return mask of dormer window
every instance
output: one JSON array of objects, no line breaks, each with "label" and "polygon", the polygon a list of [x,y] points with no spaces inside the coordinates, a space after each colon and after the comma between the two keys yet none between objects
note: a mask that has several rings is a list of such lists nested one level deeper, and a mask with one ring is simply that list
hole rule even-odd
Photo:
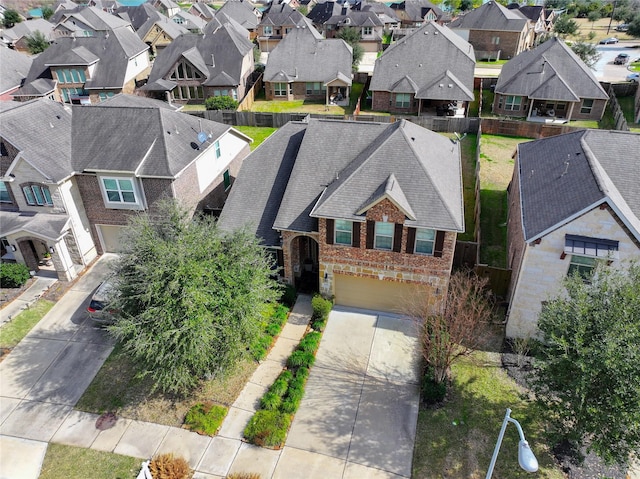
[{"label": "dormer window", "polygon": [[38,184],[34,184],[30,185],[24,186],[22,188],[26,201],[28,205],[37,206],[53,206],[53,202],[50,193],[49,188],[46,186]]}]

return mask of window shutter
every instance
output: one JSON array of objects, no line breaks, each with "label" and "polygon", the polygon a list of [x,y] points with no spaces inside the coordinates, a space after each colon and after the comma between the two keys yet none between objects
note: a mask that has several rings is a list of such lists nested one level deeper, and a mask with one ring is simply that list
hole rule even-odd
[{"label": "window shutter", "polygon": [[366,232],[366,248],[369,249],[373,249],[374,244],[375,228],[375,222],[373,221],[367,220],[366,225],[367,223]]},{"label": "window shutter", "polygon": [[416,228],[409,227],[408,230],[407,238],[406,251],[407,254],[413,254],[414,252],[415,243],[416,235]]},{"label": "window shutter", "polygon": [[326,243],[332,245],[330,244],[334,244],[334,233],[335,221],[332,219],[326,219]]},{"label": "window shutter", "polygon": [[352,246],[358,248],[360,248],[360,230],[361,224],[358,222],[354,221],[352,224]]},{"label": "window shutter", "polygon": [[433,256],[436,257],[442,257],[443,255],[443,251],[445,232],[443,231],[438,231],[437,230],[435,239],[434,252]]},{"label": "window shutter", "polygon": [[396,223],[395,226],[393,245],[393,251],[396,252],[401,252],[402,238],[403,229],[403,225],[401,224]]}]

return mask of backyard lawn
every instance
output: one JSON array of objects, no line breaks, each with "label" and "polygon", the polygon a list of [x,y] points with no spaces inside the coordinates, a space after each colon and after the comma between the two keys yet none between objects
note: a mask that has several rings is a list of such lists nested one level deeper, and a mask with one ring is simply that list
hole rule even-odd
[{"label": "backyard lawn", "polygon": [[234,126],[235,129],[239,131],[253,139],[253,141],[250,146],[251,150],[253,150],[256,148],[278,128],[270,127],[262,127],[240,126]]},{"label": "backyard lawn", "polygon": [[[419,413],[413,463],[413,479],[479,479],[485,477],[506,409],[512,408],[511,417],[520,422],[529,443],[539,462],[540,468],[535,477],[549,479],[561,479],[565,476],[556,465],[543,439],[544,417],[536,411],[535,404],[526,399],[526,392],[511,379],[501,367],[500,356],[496,353],[478,351],[453,365],[453,381],[442,407],[432,408],[421,405]],[[514,425],[507,427],[493,477],[516,479],[532,476],[518,467],[517,448],[519,436]]]},{"label": "backyard lawn", "polygon": [[506,268],[506,255],[507,187],[512,178],[514,163],[512,156],[518,144],[531,139],[491,135],[482,135],[480,143],[480,161],[481,235],[480,258],[481,263],[502,268]]},{"label": "backyard lawn", "polygon": [[461,141],[462,170],[463,180],[464,209],[465,219],[465,232],[457,237],[461,241],[474,241],[475,221],[475,177],[477,146],[477,135],[473,134],[469,134]]}]

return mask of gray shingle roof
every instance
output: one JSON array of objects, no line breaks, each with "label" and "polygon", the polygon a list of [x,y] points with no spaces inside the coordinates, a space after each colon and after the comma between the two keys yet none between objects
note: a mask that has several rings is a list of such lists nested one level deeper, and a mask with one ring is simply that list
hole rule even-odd
[{"label": "gray shingle roof", "polygon": [[348,13],[335,15],[328,19],[325,23],[328,25],[334,25],[358,27],[370,26],[373,27],[385,25],[383,23],[373,11],[349,11]]},{"label": "gray shingle roof", "polygon": [[[306,19],[310,23],[305,27],[292,29],[278,44],[269,55],[269,60],[265,69],[264,80],[269,82],[276,81],[295,81],[304,82],[309,81],[325,83],[334,79],[341,73],[351,83],[352,48],[340,39],[324,39],[311,24],[310,20]],[[278,80],[286,76],[291,80]]]},{"label": "gray shingle roof", "polygon": [[203,84],[210,86],[218,86],[237,87],[243,80],[243,61],[247,55],[251,55],[253,50],[253,44],[236,29],[231,23],[227,22],[212,33],[204,35],[192,34],[181,35],[159,53],[155,61],[149,77],[149,84],[168,78],[177,62],[184,57],[205,76]]},{"label": "gray shingle roof", "polygon": [[62,180],[72,173],[71,154],[71,114],[61,103],[41,99],[19,104],[19,106],[0,114],[1,133],[4,138],[22,152],[25,159],[45,176],[55,182]]},{"label": "gray shingle roof", "polygon": [[637,159],[631,152],[640,151],[640,135],[626,132],[597,130],[585,130],[520,144],[516,164],[520,179],[522,211],[522,221],[525,241],[531,241],[560,226],[585,210],[609,198],[635,235],[640,239],[640,184],[637,180]]},{"label": "gray shingle roof", "polygon": [[167,109],[175,111],[180,109],[181,105],[170,104],[165,101],[155,99],[136,95],[123,94],[121,93],[100,102],[99,106],[120,107],[128,107],[132,108],[145,107],[151,107]]},{"label": "gray shingle roof", "polygon": [[32,59],[26,55],[14,50],[8,48],[0,47],[0,94],[8,91],[20,86],[22,82],[26,77],[30,69],[32,63]]},{"label": "gray shingle roof", "polygon": [[74,170],[79,171],[115,171],[133,173],[142,176],[173,178],[203,152],[193,147],[197,142],[197,132],[202,131],[212,136],[208,147],[232,127],[155,106],[147,108],[133,108],[95,105],[91,107],[74,107],[72,117],[73,135],[72,146]]},{"label": "gray shingle roof", "polygon": [[207,21],[198,16],[189,13],[185,11],[180,11],[170,18],[173,22],[174,19],[181,18],[183,22],[182,25],[192,32],[197,32],[199,33],[203,31],[207,23]]},{"label": "gray shingle roof", "polygon": [[20,94],[27,94],[31,89],[28,84],[40,78],[48,79],[52,78],[49,66],[76,65],[86,65],[94,62],[98,59],[92,78],[86,81],[85,89],[121,88],[125,81],[127,68],[129,59],[145,51],[149,48],[135,33],[128,29],[118,29],[107,36],[95,37],[60,38],[47,49],[35,58],[25,83],[25,87],[20,90]]},{"label": "gray shingle roof", "polygon": [[535,99],[550,99],[572,101],[578,101],[582,98],[608,99],[608,96],[596,78],[594,74],[560,38],[553,37],[532,50],[522,52],[504,65],[495,88],[496,93],[512,95],[520,95]]},{"label": "gray shingle roof", "polygon": [[457,231],[464,231],[461,170],[458,146],[446,138],[404,120],[390,125],[386,124],[311,119],[306,123],[289,123],[269,138],[245,160],[220,217],[219,224],[224,230],[233,230],[247,225],[269,246],[280,246],[278,230],[289,230],[307,232],[317,231],[317,217],[342,218],[363,221],[359,210],[382,195],[390,198],[416,219],[407,220],[407,224]]},{"label": "gray shingle roof", "polygon": [[296,10],[294,10],[286,4],[283,4],[283,11],[273,11],[264,14],[262,19],[258,25],[269,25],[277,27],[288,26],[303,25],[305,20],[309,20]]},{"label": "gray shingle roof", "polygon": [[333,16],[346,13],[346,7],[335,1],[328,0],[330,1],[321,2],[316,4],[306,16],[316,25],[322,25]]},{"label": "gray shingle roof", "polygon": [[125,27],[130,26],[130,23],[119,17],[106,12],[96,7],[81,7],[70,12],[65,13],[57,24],[69,25],[70,27],[77,21],[87,25],[95,31],[107,31],[116,30]]},{"label": "gray shingle roof", "polygon": [[43,19],[31,19],[19,23],[9,29],[4,29],[2,32],[2,37],[6,39],[12,44],[21,38],[31,35],[37,31],[41,32],[47,40],[52,41],[54,40],[55,36],[53,32],[54,25]]},{"label": "gray shingle roof", "polygon": [[279,233],[272,228],[283,197],[303,138],[307,127],[306,123],[290,122],[275,132],[245,159],[228,197],[218,222],[219,227],[228,232],[245,227],[262,239],[263,244],[270,246],[280,246]]},{"label": "gray shingle roof", "polygon": [[429,22],[410,35],[392,45],[376,61],[370,87],[370,91],[390,91],[416,94],[416,98],[451,100],[473,100],[473,79],[475,64],[475,55],[471,45],[446,27],[441,26],[434,22]]},{"label": "gray shingle roof", "polygon": [[30,214],[26,214],[15,212],[0,211],[0,224],[2,224],[2,235],[8,235],[19,232],[29,232],[36,236],[46,238],[52,241],[56,241],[60,239],[68,228],[70,219],[69,215],[63,214],[48,214],[44,213]]},{"label": "gray shingle roof", "polygon": [[174,39],[181,35],[189,32],[189,30],[183,26],[178,24],[159,12],[155,11],[137,30],[138,38],[144,39],[145,37],[154,26],[157,25],[172,39]]},{"label": "gray shingle roof", "polygon": [[236,21],[241,25],[249,30],[254,30],[260,21],[259,17],[255,14],[253,5],[246,1],[232,0],[227,0],[218,11],[217,14],[223,13]]},{"label": "gray shingle roof", "polygon": [[486,3],[459,17],[452,21],[448,26],[452,29],[486,30],[495,31],[513,31],[518,32],[523,31],[530,21],[518,10],[510,10],[493,0],[491,0]]}]

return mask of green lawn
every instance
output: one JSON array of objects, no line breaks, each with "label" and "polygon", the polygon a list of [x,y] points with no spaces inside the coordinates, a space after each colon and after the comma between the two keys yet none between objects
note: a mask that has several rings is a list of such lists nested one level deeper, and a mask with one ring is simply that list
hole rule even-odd
[{"label": "green lawn", "polygon": [[531,139],[491,135],[482,135],[480,147],[480,164],[481,232],[480,261],[491,266],[506,268],[507,186],[511,180],[514,164],[512,156],[518,144]]},{"label": "green lawn", "polygon": [[623,111],[626,120],[630,130],[636,132],[640,132],[640,126],[634,122],[634,109],[635,105],[634,103],[635,99],[634,96],[626,96],[624,97],[618,97],[617,99]]},{"label": "green lawn", "polygon": [[51,443],[48,447],[39,479],[134,479],[140,470],[142,459],[105,452]]},{"label": "green lawn", "polygon": [[14,318],[0,329],[0,348],[12,348],[18,344],[26,335],[44,316],[53,306],[56,303],[43,299],[41,299],[36,302],[28,309],[22,311]]},{"label": "green lawn", "polygon": [[465,223],[465,233],[458,236],[458,239],[462,241],[474,241],[475,219],[474,213],[475,211],[475,175],[477,148],[477,135],[473,134],[468,134],[461,143],[462,168]]},{"label": "green lawn", "polygon": [[[564,474],[556,465],[543,440],[544,418],[536,409],[535,404],[525,399],[526,393],[511,380],[501,366],[499,353],[476,352],[471,356],[460,360],[452,367],[453,383],[441,408],[430,408],[420,405],[413,462],[413,479],[479,479],[485,477],[506,409],[512,408],[511,418],[518,420],[541,466],[535,478],[562,479]],[[514,479],[533,477],[518,467],[517,453],[518,433],[513,424],[507,427],[493,477]]]},{"label": "green lawn", "polygon": [[238,130],[253,139],[253,141],[251,144],[251,150],[253,150],[259,146],[262,142],[274,132],[278,128],[270,127],[262,127],[240,126],[234,126],[234,128]]}]

